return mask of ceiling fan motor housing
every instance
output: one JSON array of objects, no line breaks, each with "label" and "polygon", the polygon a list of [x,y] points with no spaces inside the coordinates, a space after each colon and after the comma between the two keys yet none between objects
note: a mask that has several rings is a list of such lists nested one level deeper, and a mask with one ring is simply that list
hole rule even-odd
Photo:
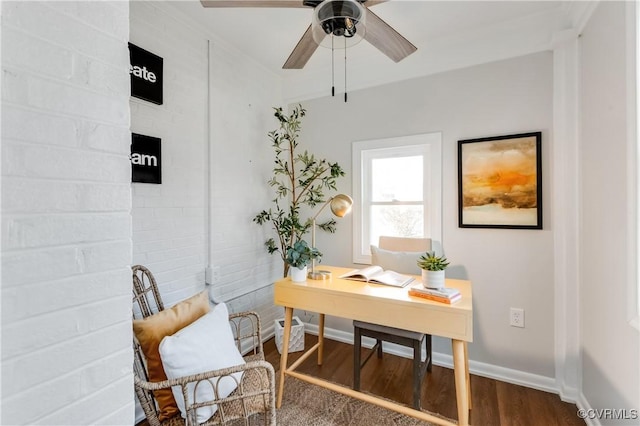
[{"label": "ceiling fan motor housing", "polygon": [[[325,0],[303,0],[303,5],[306,6],[314,8],[324,1]],[[368,0],[355,0],[359,3],[363,4]]]},{"label": "ceiling fan motor housing", "polygon": [[[314,22],[321,28],[325,35],[331,35],[339,37],[351,38],[355,36],[359,28],[364,31],[362,26],[365,15],[365,8],[357,0],[325,0],[315,6],[314,15]],[[310,2],[313,0],[304,0]],[[363,36],[363,34],[358,35]]]}]

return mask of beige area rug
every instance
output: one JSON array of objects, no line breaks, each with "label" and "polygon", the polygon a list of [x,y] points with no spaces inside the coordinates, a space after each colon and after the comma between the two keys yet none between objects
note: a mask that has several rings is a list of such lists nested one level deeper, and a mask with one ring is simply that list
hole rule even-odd
[{"label": "beige area rug", "polygon": [[415,426],[423,426],[432,424],[341,394],[288,376],[286,380],[282,406],[277,412],[277,422],[279,426]]}]

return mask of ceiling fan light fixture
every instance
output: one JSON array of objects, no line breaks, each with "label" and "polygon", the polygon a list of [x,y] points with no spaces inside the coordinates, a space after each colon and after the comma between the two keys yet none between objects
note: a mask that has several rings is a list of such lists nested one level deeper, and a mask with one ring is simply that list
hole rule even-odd
[{"label": "ceiling fan light fixture", "polygon": [[331,48],[332,44],[331,41],[332,37],[344,37],[346,43],[335,43],[334,48],[347,48],[356,44],[362,40],[365,34],[366,9],[361,3],[356,0],[325,0],[314,8],[312,24],[312,35],[315,42],[321,46]]}]

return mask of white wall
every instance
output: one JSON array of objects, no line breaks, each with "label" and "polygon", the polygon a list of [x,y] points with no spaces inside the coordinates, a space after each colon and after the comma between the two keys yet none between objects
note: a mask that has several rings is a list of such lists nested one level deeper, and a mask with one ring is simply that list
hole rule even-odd
[{"label": "white wall", "polygon": [[[260,210],[267,207],[270,199],[267,185],[271,164],[267,159],[271,151],[266,133],[277,125],[271,107],[281,105],[281,80],[230,48],[226,44],[181,14],[179,4],[171,5],[159,2],[130,2],[131,42],[162,57],[164,61],[164,103],[160,106],[131,98],[131,131],[162,138],[162,185],[133,183],[133,261],[147,266],[157,279],[163,299],[171,305],[205,288],[205,269],[209,264],[218,269],[209,292],[216,301],[228,301],[231,311],[253,310],[260,314],[265,335],[273,334],[273,320],[283,314],[273,304],[273,282],[280,270],[275,256],[269,256],[264,247],[265,231],[250,221]],[[210,108],[207,102],[210,83]]]},{"label": "white wall", "polygon": [[133,183],[133,263],[145,265],[154,274],[165,302],[171,305],[204,289],[204,273],[207,262],[207,136],[206,132],[207,102],[207,39],[194,31],[153,2],[130,1],[130,42],[163,58],[164,85],[162,106],[131,97],[131,132],[161,138],[162,160],[162,184]]},{"label": "white wall", "polygon": [[274,195],[267,182],[272,175],[273,153],[267,133],[280,125],[273,114],[273,107],[282,105],[282,83],[280,78],[267,72],[255,63],[225,46],[223,42],[214,40],[211,47],[210,172],[210,223],[211,231],[209,265],[218,270],[217,277],[212,284],[212,295],[221,300],[232,300],[231,305],[234,310],[256,310],[260,313],[267,335],[273,333],[273,322],[276,317],[282,317],[282,308],[276,308],[273,303],[273,282],[282,275],[282,262],[279,256],[267,254],[264,243],[273,233],[268,227],[255,224],[251,221],[261,210],[270,208]]},{"label": "white wall", "polygon": [[[443,132],[443,246],[446,254],[453,264],[464,268],[474,287],[474,342],[469,346],[470,360],[547,378],[554,378],[553,261],[553,225],[550,221],[551,204],[549,187],[552,116],[552,54],[546,52],[468,68],[350,93],[348,103],[344,103],[341,96],[321,98],[303,103],[309,112],[302,125],[302,144],[317,155],[341,163],[348,175],[338,183],[338,192],[351,193],[351,142],[430,132]],[[457,183],[457,141],[461,139],[535,131],[542,131],[544,230],[499,230],[458,228]],[[351,257],[352,229],[350,216],[340,220],[337,233],[333,235],[317,233],[317,245],[324,253],[323,263],[345,265]],[[525,309],[526,329],[509,327],[509,306]],[[331,319],[327,325],[347,331],[353,330],[350,322]],[[436,339],[435,351],[450,354],[450,341]]]},{"label": "white wall", "polygon": [[[582,360],[582,396],[594,408],[638,409],[640,402],[640,346],[639,332],[628,323],[632,313],[628,308],[628,299],[633,296],[628,290],[628,284],[636,280],[626,254],[633,243],[635,226],[628,222],[628,212],[635,209],[633,198],[624,197],[630,185],[634,185],[628,169],[629,144],[636,143],[628,138],[627,96],[633,96],[634,86],[626,81],[627,61],[634,61],[633,55],[627,55],[627,42],[625,30],[628,22],[626,13],[631,13],[624,2],[601,2],[583,31],[581,39],[581,116],[581,207],[580,308]],[[638,424],[636,419],[626,423],[618,421],[614,424]]]},{"label": "white wall", "polygon": [[[281,104],[281,80],[237,52],[181,14],[178,5],[155,2],[131,2],[131,42],[164,58],[164,104],[159,106],[132,98],[132,131],[162,138],[163,183],[159,185],[133,183],[133,225],[134,263],[141,263],[150,268],[158,280],[162,295],[171,305],[205,287],[205,267],[210,264],[218,270],[211,292],[216,300],[230,301],[232,310],[257,309],[268,328],[278,311],[273,307],[272,284],[280,269],[274,256],[269,256],[263,245],[267,231],[252,223],[252,218],[271,202],[267,182],[272,168],[268,157],[272,154],[267,132],[275,128],[277,121],[272,115],[272,107]],[[207,113],[209,79],[210,83],[210,125]]]},{"label": "white wall", "polygon": [[133,414],[133,395],[131,331],[131,247],[128,77],[128,5],[124,2],[2,2],[2,413],[1,424],[130,424]]}]

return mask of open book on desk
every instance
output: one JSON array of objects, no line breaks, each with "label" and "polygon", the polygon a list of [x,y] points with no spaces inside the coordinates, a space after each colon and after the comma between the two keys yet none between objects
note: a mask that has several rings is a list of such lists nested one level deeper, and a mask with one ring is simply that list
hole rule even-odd
[{"label": "open book on desk", "polygon": [[398,287],[404,287],[415,279],[410,276],[401,274],[391,270],[384,270],[381,266],[373,265],[365,268],[353,270],[340,276],[340,278],[362,281]]}]

